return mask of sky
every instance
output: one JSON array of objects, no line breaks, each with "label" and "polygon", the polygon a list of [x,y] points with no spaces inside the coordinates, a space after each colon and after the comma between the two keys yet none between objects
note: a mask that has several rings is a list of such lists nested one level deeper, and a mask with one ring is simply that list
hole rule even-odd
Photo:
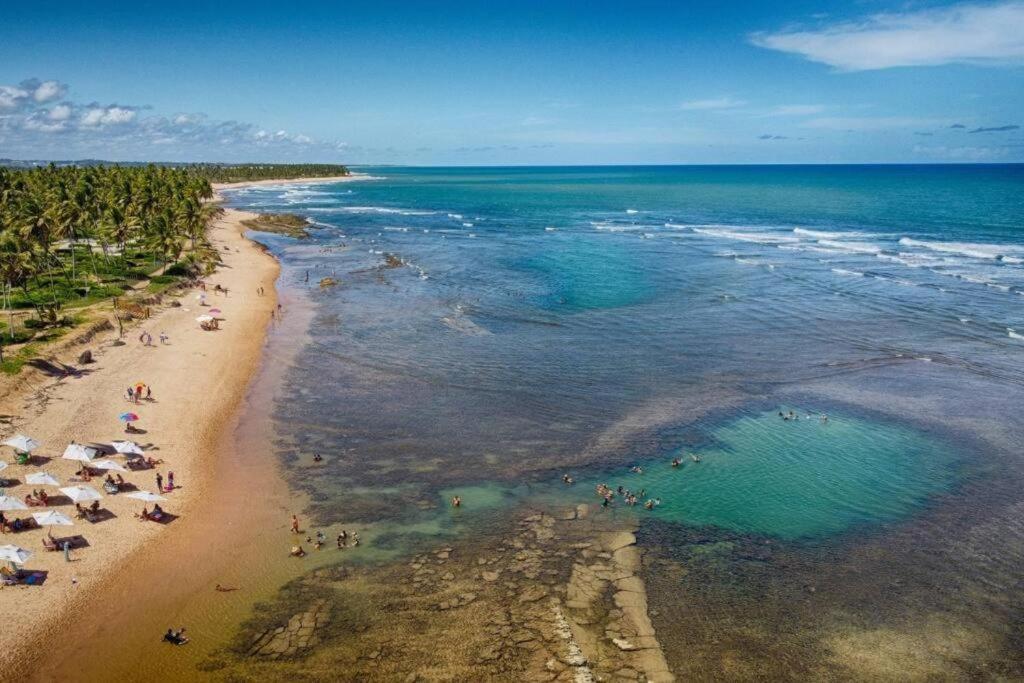
[{"label": "sky", "polygon": [[0,25],[0,158],[138,161],[292,161],[430,165],[1021,162],[1024,156],[1024,0],[979,3],[779,0],[741,3],[620,1],[400,2],[261,3],[93,2],[4,3]]}]

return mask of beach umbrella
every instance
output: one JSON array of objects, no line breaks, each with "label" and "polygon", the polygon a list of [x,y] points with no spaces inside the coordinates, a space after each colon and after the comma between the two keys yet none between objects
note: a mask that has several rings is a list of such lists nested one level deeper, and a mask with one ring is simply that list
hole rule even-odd
[{"label": "beach umbrella", "polygon": [[0,497],[0,511],[27,510],[28,506],[18,498],[4,495]]},{"label": "beach umbrella", "polygon": [[218,308],[212,308],[208,310],[210,314],[220,314],[222,311]]},{"label": "beach umbrella", "polygon": [[97,449],[73,443],[67,446],[62,456],[63,459],[76,460],[89,463],[95,458],[98,453]]},{"label": "beach umbrella", "polygon": [[91,466],[103,470],[110,470],[122,472],[128,472],[129,470],[118,463],[111,460],[102,460],[91,463]]},{"label": "beach umbrella", "polygon": [[7,561],[16,564],[24,564],[32,554],[30,551],[24,549],[14,545],[5,545],[0,547],[0,561]]},{"label": "beach umbrella", "polygon": [[201,323],[205,322],[209,322],[214,320],[213,316],[209,315],[201,315],[196,318],[196,321]]},{"label": "beach umbrella", "polygon": [[136,414],[131,412],[127,412],[119,415],[119,420],[126,422],[133,422],[139,420],[139,416]]},{"label": "beach umbrella", "polygon": [[141,500],[147,502],[157,502],[166,500],[166,498],[162,496],[146,491],[137,491],[126,494],[124,497]]},{"label": "beach umbrella", "polygon": [[59,482],[55,477],[43,471],[28,474],[25,479],[27,484],[49,486],[58,486]]},{"label": "beach umbrella", "polygon": [[100,493],[91,487],[80,485],[65,487],[58,489],[74,502],[79,503],[100,500],[102,497]]},{"label": "beach umbrella", "polygon": [[19,451],[28,453],[40,447],[40,443],[37,441],[27,436],[20,434],[18,434],[2,442],[2,443]]},{"label": "beach umbrella", "polygon": [[111,445],[117,453],[128,455],[144,455],[144,451],[139,445],[132,441],[122,440],[117,441],[113,441]]},{"label": "beach umbrella", "polygon": [[33,513],[32,515],[39,526],[73,526],[74,524],[72,520],[61,512],[50,510],[51,511]]}]

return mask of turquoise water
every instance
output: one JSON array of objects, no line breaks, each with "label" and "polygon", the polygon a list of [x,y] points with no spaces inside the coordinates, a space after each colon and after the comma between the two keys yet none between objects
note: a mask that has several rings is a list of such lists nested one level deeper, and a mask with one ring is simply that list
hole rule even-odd
[{"label": "turquoise water", "polygon": [[[677,468],[666,458],[641,463],[642,474],[625,471],[610,473],[599,481],[635,493],[646,491],[635,510],[666,521],[697,526],[714,526],[739,532],[769,535],[787,539],[824,536],[843,532],[855,526],[887,523],[916,513],[924,502],[950,489],[956,483],[956,454],[948,447],[910,429],[833,414],[824,424],[817,415],[784,421],[774,411],[742,417],[711,432],[715,446],[671,454],[683,461]],[[662,501],[649,512],[641,504],[652,498]],[[589,479],[581,485],[589,490],[598,482]],[[620,496],[614,505],[625,505]]]}]

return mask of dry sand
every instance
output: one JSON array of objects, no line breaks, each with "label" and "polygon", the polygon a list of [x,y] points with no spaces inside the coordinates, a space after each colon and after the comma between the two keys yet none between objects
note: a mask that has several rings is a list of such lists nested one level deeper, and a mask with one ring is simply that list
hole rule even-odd
[{"label": "dry sand", "polygon": [[[211,240],[223,256],[224,265],[207,279],[209,307],[221,308],[221,330],[203,332],[194,319],[205,312],[191,290],[181,297],[181,308],[166,307],[137,327],[126,329],[125,346],[112,346],[113,336],[90,343],[97,357],[81,376],[52,381],[5,400],[0,412],[14,419],[1,436],[24,432],[42,443],[35,466],[10,465],[1,475],[22,480],[26,474],[42,469],[66,483],[80,463],[59,458],[68,442],[107,443],[121,437],[152,445],[149,455],[165,461],[158,468],[121,474],[141,490],[155,490],[155,474],[174,471],[176,488],[162,507],[173,515],[188,516],[197,500],[213,493],[212,475],[222,426],[231,423],[261,357],[265,334],[276,304],[274,284],[279,269],[275,260],[243,236],[240,221],[253,215],[231,209],[211,229]],[[46,529],[5,534],[0,543],[13,543],[34,552],[24,568],[48,573],[44,585],[0,589],[0,609],[17,627],[0,629],[0,671],[42,642],[49,631],[59,633],[92,590],[115,579],[131,557],[152,542],[174,532],[175,522],[165,525],[135,519],[144,504],[121,495],[105,496],[100,504],[115,516],[93,524],[77,519],[74,527],[53,527],[54,536],[82,535],[89,547],[72,551],[72,563],[65,562],[62,552],[44,552],[42,542]],[[126,388],[139,380],[153,388],[153,401],[132,405],[124,397]],[[147,432],[126,437],[117,416],[128,409],[140,415],[138,426]],[[22,499],[34,486],[22,484],[5,492]],[[154,346],[146,347],[137,340],[143,328],[153,334]],[[52,508],[74,517],[74,505],[67,503]],[[213,284],[228,288],[228,296],[213,294]],[[5,447],[0,459],[11,463],[11,451]],[[169,334],[169,344],[159,344],[159,333]],[[23,517],[42,508],[6,514]],[[102,492],[102,479],[94,479],[91,485]],[[265,296],[257,296],[257,287],[264,287]]]}]

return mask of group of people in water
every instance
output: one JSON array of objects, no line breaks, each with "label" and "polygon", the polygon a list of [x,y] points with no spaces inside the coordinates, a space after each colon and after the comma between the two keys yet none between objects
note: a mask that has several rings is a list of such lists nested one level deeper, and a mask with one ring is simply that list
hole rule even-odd
[{"label": "group of people in water", "polygon": [[[360,544],[360,538],[358,532],[352,531],[351,533],[342,528],[336,538],[336,544],[338,549],[344,549],[350,547],[358,547]],[[321,550],[326,542],[326,537],[323,531],[317,531],[315,537],[307,535],[305,541],[307,544],[311,544],[314,550]],[[304,557],[307,553],[301,544],[293,545],[289,554],[294,557]],[[291,532],[294,534],[300,534],[301,532],[297,515],[293,515],[291,522]]]},{"label": "group of people in water", "polygon": [[[791,409],[787,412],[779,411],[777,415],[785,421],[795,421],[800,419],[800,416]],[[823,413],[819,417],[820,423],[828,423],[828,415]],[[813,415],[811,413],[807,413],[804,419],[812,419]]]},{"label": "group of people in water", "polygon": [[646,489],[642,488],[638,491],[634,492],[620,485],[614,489],[603,483],[596,485],[596,492],[602,499],[602,507],[609,507],[618,495],[627,506],[633,507],[639,504],[641,500],[644,500],[643,505],[645,509],[651,510],[662,503],[660,498],[646,498]]}]

